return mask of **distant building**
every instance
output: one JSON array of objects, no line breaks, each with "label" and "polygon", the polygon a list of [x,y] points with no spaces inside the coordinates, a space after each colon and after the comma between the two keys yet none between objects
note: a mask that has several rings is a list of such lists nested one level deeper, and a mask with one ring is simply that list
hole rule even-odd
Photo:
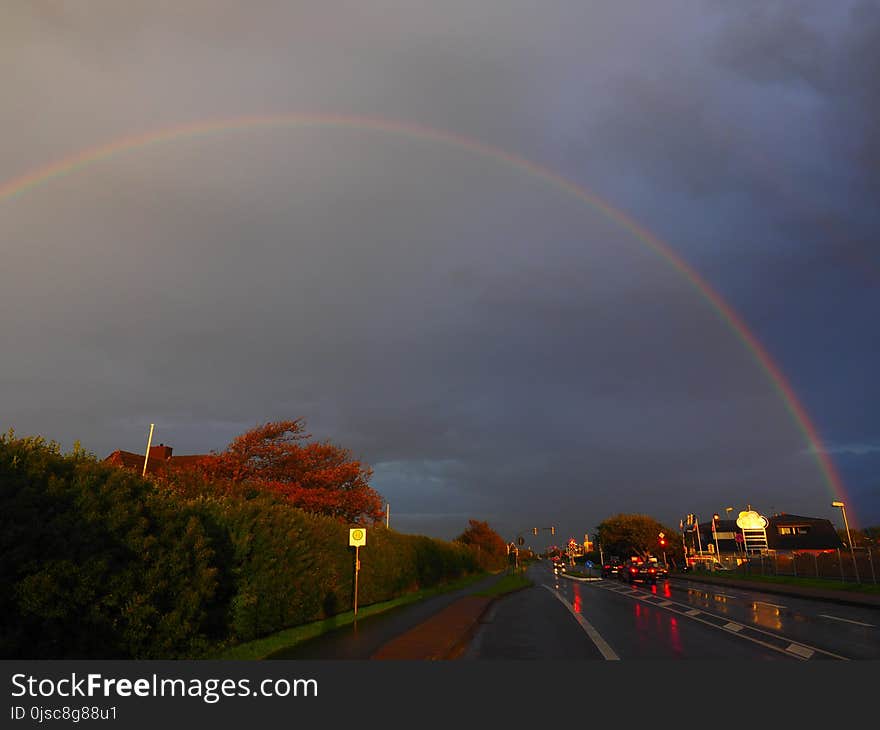
[{"label": "distant building", "polygon": [[[765,529],[766,539],[766,549],[779,551],[816,552],[836,550],[844,546],[832,523],[826,519],[779,513],[767,518],[768,523]],[[694,533],[687,532],[687,545],[696,549],[701,546],[704,554],[708,552],[718,552],[723,555],[743,555],[745,551],[743,532],[734,520],[719,519],[715,523],[715,533],[711,521],[699,523],[699,540]]]},{"label": "distant building", "polygon": [[[169,470],[190,468],[211,455],[207,454],[183,455],[172,456],[172,447],[160,444],[150,447],[146,473],[159,476],[167,474]],[[104,463],[137,472],[142,473],[144,466],[144,455],[122,450],[116,450],[103,460]]]}]

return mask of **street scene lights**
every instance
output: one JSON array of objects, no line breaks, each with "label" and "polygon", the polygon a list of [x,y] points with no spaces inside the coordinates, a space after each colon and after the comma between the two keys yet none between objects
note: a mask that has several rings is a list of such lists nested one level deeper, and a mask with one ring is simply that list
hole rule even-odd
[{"label": "street scene lights", "polygon": [[857,584],[861,582],[860,580],[854,548],[851,537],[845,510],[845,504],[841,501],[834,501],[830,505],[841,509],[847,536],[847,540],[851,554],[853,562],[856,580]]}]

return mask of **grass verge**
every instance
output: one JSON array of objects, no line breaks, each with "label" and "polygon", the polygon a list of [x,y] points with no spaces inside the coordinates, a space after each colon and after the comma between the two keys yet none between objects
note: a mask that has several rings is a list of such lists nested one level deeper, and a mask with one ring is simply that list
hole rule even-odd
[{"label": "grass verge", "polygon": [[[351,624],[354,618],[353,611],[348,611],[329,618],[290,628],[265,637],[231,647],[202,658],[213,660],[260,660],[270,655],[326,633]],[[359,620],[440,594],[464,588],[486,577],[487,573],[472,575],[452,583],[421,590],[390,600],[363,607],[359,606],[358,615]]]},{"label": "grass verge", "polygon": [[745,581],[769,584],[794,586],[844,592],[880,595],[880,585],[860,583],[845,583],[828,579],[804,578],[793,576],[776,576],[739,574],[729,575],[719,575],[715,573],[706,573],[695,572],[684,574],[678,574],[684,577],[705,577],[721,581]]},{"label": "grass verge", "polygon": [[529,587],[533,585],[533,581],[526,577],[524,573],[517,573],[515,574],[509,574],[505,576],[488,588],[475,594],[484,597],[496,597],[524,588]]}]

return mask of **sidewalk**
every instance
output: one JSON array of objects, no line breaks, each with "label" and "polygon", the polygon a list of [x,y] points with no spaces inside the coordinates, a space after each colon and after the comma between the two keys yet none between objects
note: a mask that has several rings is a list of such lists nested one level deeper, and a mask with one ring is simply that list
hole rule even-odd
[{"label": "sidewalk", "polygon": [[473,595],[463,597],[408,631],[387,642],[371,655],[369,659],[390,660],[447,660],[457,658],[467,647],[485,613],[496,600],[510,594],[506,593],[490,597]]},{"label": "sidewalk", "polygon": [[416,627],[385,644],[370,657],[371,659],[434,660],[454,659],[463,651],[478,625],[480,619],[494,599],[489,597],[475,596],[469,596],[459,599],[454,603]]}]

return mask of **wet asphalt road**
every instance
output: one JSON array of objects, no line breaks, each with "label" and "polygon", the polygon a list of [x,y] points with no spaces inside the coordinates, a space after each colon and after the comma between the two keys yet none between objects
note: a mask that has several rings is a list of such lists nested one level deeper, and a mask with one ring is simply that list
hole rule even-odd
[{"label": "wet asphalt road", "polygon": [[803,660],[880,659],[880,610],[773,594],[673,579],[659,582],[658,586],[628,585],[616,579],[581,582],[558,577],[545,565],[536,565],[529,570],[535,586],[497,601],[486,617],[462,659],[591,659],[595,660],[660,659]]}]

